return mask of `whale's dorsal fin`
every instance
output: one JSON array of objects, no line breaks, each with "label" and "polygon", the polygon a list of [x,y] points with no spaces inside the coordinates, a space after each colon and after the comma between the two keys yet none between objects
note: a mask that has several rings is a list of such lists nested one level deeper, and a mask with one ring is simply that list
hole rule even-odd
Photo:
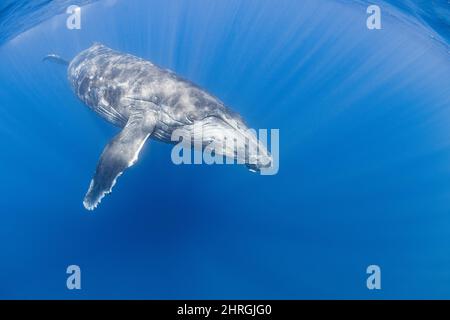
[{"label": "whale's dorsal fin", "polygon": [[116,180],[127,168],[132,166],[137,161],[139,153],[146,141],[153,131],[156,121],[156,117],[151,111],[147,112],[139,109],[135,109],[121,132],[108,143],[103,152],[98,163],[95,174],[90,184],[89,189],[83,201],[84,207],[89,210],[94,210],[105,195],[111,192]]},{"label": "whale's dorsal fin", "polygon": [[69,65],[69,62],[66,60],[62,58],[58,55],[54,54],[49,54],[43,58],[43,61],[49,61],[57,63],[65,66]]}]

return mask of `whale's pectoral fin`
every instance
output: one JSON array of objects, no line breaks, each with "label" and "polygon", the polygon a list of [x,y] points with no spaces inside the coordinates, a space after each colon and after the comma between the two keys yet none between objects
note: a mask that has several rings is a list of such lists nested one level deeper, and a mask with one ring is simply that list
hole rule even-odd
[{"label": "whale's pectoral fin", "polygon": [[95,174],[90,184],[89,189],[83,201],[84,207],[89,210],[94,210],[105,195],[111,192],[112,188],[115,184],[116,180],[122,173],[126,169],[131,166],[137,161],[139,153],[145,142],[152,132],[157,118],[151,114],[142,112],[142,110],[138,110],[136,113],[131,115],[126,125],[123,129],[113,140],[108,143],[103,152],[98,163]]}]

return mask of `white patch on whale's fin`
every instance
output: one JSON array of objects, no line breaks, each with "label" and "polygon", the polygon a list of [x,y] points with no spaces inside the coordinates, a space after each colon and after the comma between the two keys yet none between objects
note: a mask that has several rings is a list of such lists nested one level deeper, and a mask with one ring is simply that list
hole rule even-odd
[{"label": "white patch on whale's fin", "polygon": [[112,140],[108,143],[103,152],[98,163],[94,177],[91,182],[88,191],[85,196],[83,203],[84,207],[89,210],[94,210],[106,194],[110,193],[118,177],[122,174],[124,170],[131,166],[137,161],[139,153],[147,139],[153,131],[156,119],[151,113],[147,113],[140,110],[131,115],[126,125],[120,133]]}]

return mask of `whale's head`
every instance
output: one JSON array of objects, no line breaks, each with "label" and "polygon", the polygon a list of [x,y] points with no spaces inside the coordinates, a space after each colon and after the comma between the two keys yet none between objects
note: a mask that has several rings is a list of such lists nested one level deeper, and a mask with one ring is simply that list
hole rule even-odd
[{"label": "whale's head", "polygon": [[226,108],[217,108],[213,114],[206,117],[199,122],[202,129],[203,146],[207,148],[214,148],[214,152],[227,158],[236,160],[237,163],[246,165],[250,171],[257,172],[270,167],[272,163],[272,157],[266,147],[267,139],[258,139],[257,131],[249,128],[240,116]]}]

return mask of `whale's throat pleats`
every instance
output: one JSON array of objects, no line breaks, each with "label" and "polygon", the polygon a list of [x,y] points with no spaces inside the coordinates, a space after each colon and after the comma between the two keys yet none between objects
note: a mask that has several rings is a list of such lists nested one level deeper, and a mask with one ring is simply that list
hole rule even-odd
[{"label": "whale's throat pleats", "polygon": [[102,153],[96,169],[95,174],[90,184],[89,189],[84,199],[83,203],[86,209],[91,210],[95,209],[105,195],[111,192],[115,184],[118,177],[122,174],[124,170],[131,166],[137,161],[139,153],[146,141],[153,131],[156,123],[156,119],[155,114],[151,111],[146,111],[135,107],[127,123],[120,133],[109,142]]}]

